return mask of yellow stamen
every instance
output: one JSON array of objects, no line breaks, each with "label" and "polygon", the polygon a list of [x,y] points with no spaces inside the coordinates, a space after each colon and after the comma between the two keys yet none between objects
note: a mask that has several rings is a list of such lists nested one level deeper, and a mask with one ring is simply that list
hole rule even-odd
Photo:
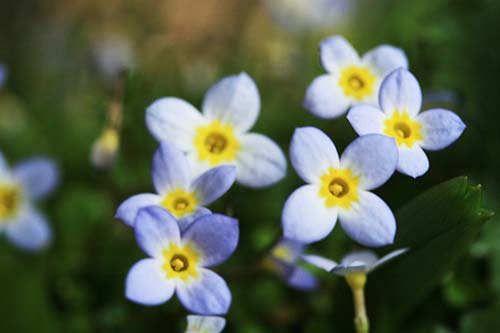
[{"label": "yellow stamen", "polygon": [[14,216],[17,212],[21,201],[21,192],[18,186],[10,184],[0,184],[0,221],[7,219]]},{"label": "yellow stamen", "polygon": [[343,69],[340,76],[339,83],[345,95],[348,96],[353,97],[358,100],[362,100],[367,97],[372,95],[374,91],[375,75],[371,72],[369,68],[365,67],[355,66],[350,66],[350,67]]},{"label": "yellow stamen", "polygon": [[198,204],[198,199],[194,192],[189,192],[182,189],[177,189],[168,193],[160,204],[176,217],[179,218],[192,213],[197,208]]},{"label": "yellow stamen", "polygon": [[408,147],[412,147],[416,143],[420,141],[423,137],[420,123],[410,118],[409,114],[406,112],[401,112],[395,111],[391,117],[385,120],[384,125],[385,126],[384,133],[395,138],[398,145],[405,145]]},{"label": "yellow stamen", "polygon": [[164,263],[162,267],[168,278],[178,278],[185,281],[199,276],[198,266],[200,259],[199,253],[194,246],[187,244],[181,245],[171,244],[169,248],[163,252]]},{"label": "yellow stamen", "polygon": [[200,127],[196,130],[196,134],[194,140],[194,144],[198,154],[198,159],[201,161],[207,161],[212,166],[221,164],[225,162],[229,162],[234,160],[240,147],[240,143],[235,134],[232,126],[228,124],[224,124],[218,121],[214,121],[208,125]]},{"label": "yellow stamen", "polygon": [[338,169],[330,168],[327,173],[320,177],[321,184],[319,196],[325,199],[325,205],[330,208],[330,207],[339,206],[343,208],[349,208],[352,204],[358,200],[358,189],[359,177],[355,176],[349,169]]}]

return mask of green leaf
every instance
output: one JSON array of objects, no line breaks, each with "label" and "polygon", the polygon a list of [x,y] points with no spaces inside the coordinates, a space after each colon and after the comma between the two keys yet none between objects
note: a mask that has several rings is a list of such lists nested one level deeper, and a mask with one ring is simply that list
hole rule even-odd
[{"label": "green leaf", "polygon": [[372,324],[375,332],[382,331],[386,332],[399,331],[397,327],[425,298],[460,258],[467,252],[481,230],[485,222],[493,214],[481,208],[481,186],[471,186],[467,178],[461,177],[446,182],[431,189],[416,197],[397,212],[398,234],[393,248],[409,247],[411,251],[370,276],[368,287],[369,310],[372,318],[378,318]]}]

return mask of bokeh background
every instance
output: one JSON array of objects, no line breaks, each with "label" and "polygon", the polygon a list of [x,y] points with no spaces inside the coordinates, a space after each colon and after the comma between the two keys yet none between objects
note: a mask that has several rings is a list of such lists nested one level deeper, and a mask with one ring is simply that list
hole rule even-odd
[{"label": "bokeh background", "polygon": [[[58,160],[64,175],[56,194],[41,207],[50,218],[55,235],[52,246],[41,254],[26,254],[0,239],[0,332],[184,332],[186,312],[175,299],[160,307],[146,308],[124,300],[124,280],[129,267],[144,255],[137,247],[131,230],[112,217],[118,205],[132,194],[151,191],[150,161],[157,144],[145,129],[144,109],[157,98],[168,95],[181,97],[199,107],[206,90],[221,77],[246,70],[257,82],[262,100],[262,112],[254,130],[275,139],[286,152],[295,126],[313,125],[325,130],[342,150],[356,135],[344,117],[332,121],[318,120],[301,107],[306,86],[323,71],[318,62],[318,43],[322,38],[335,34],[344,34],[361,53],[386,42],[403,48],[426,96],[426,106],[446,106],[457,112],[468,126],[460,140],[444,151],[429,153],[432,169],[417,181],[397,174],[378,192],[395,211],[420,192],[458,175],[468,175],[474,184],[482,184],[484,206],[498,211],[500,153],[499,109],[500,46],[498,42],[500,2],[496,0],[312,0],[203,0],[163,0],[159,1],[101,0],[0,1],[0,59],[9,69],[6,85],[0,89],[0,147],[11,163],[39,153]],[[259,262],[280,235],[280,217],[284,200],[301,182],[290,166],[285,180],[269,188],[255,191],[237,185],[211,208],[238,217],[241,227],[241,242],[234,257],[217,269],[227,280],[234,295],[226,332],[262,333],[269,332],[352,332],[352,305],[347,287],[342,279],[319,273],[323,285],[316,293],[291,290],[275,274],[262,270]],[[500,225],[495,217],[488,222],[425,294],[420,295],[402,320],[375,332],[492,332],[500,330]],[[106,125],[118,69],[128,68],[123,97],[123,126],[119,155],[110,170],[96,170],[90,162],[91,146]],[[330,237],[312,247],[314,251],[337,260],[355,246],[338,227]],[[369,307],[372,322],[392,320],[390,308],[383,320]],[[386,288],[382,273],[368,280]],[[423,260],[415,264],[417,271],[431,270]],[[443,254],[451,244],[440,244]],[[455,209],[444,204],[441,210]],[[384,298],[384,289],[376,297]],[[400,303],[408,301],[401,295]]]}]

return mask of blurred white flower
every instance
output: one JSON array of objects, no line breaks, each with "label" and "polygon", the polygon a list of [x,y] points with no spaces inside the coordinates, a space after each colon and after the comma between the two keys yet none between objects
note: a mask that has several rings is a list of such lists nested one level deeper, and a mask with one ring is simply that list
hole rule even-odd
[{"label": "blurred white flower", "polygon": [[95,42],[92,51],[93,60],[99,72],[103,77],[106,80],[112,81],[116,79],[120,73],[134,67],[135,57],[132,42],[128,37],[120,34],[113,33],[102,37]]}]

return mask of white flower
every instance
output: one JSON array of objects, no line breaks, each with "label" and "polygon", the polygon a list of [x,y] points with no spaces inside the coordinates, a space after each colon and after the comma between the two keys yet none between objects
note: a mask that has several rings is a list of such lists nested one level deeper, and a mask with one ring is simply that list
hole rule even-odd
[{"label": "white flower", "polygon": [[423,149],[432,150],[439,150],[445,148],[459,138],[465,128],[465,123],[454,113],[445,109],[433,109],[420,113],[422,101],[422,93],[417,80],[408,70],[398,69],[391,73],[384,81],[380,90],[380,109],[367,105],[360,105],[352,108],[347,117],[356,132],[360,135],[376,133],[382,134],[395,138],[398,145],[399,159],[397,169],[400,172],[415,178],[426,173],[429,167],[429,161]]},{"label": "white flower", "polygon": [[188,327],[185,333],[220,333],[224,328],[226,324],[226,320],[224,318],[215,316],[205,316],[189,315],[187,317],[188,323]]},{"label": "white flower", "polygon": [[1,153],[0,154],[0,233],[5,233],[7,239],[19,247],[27,251],[34,251],[39,250],[47,246],[51,238],[51,230],[44,216],[38,212],[34,206],[36,200],[44,198],[52,192],[57,184],[59,176],[58,169],[52,161],[44,158],[33,158],[22,162],[16,165],[13,169],[9,169]]},{"label": "white flower", "polygon": [[394,172],[397,164],[397,147],[394,139],[381,135],[367,135],[354,140],[345,150],[340,158],[334,144],[326,134],[316,128],[307,127],[295,129],[290,148],[290,158],[296,172],[307,184],[294,191],[287,200],[283,209],[282,218],[284,237],[305,243],[309,243],[323,239],[332,231],[338,219],[346,233],[354,240],[366,246],[382,246],[393,242],[396,230],[395,218],[391,210],[384,201],[370,191],[384,184]]},{"label": "white flower", "polygon": [[328,73],[317,77],[311,84],[307,90],[304,102],[304,106],[313,114],[322,118],[337,118],[346,112],[350,106],[360,103],[367,103],[376,105],[380,84],[387,74],[400,67],[408,67],[408,62],[405,54],[401,49],[388,45],[379,46],[360,57],[356,51],[347,40],[340,36],[333,36],[322,41],[320,47],[320,56],[322,65]]},{"label": "white flower", "polygon": [[263,135],[246,132],[256,123],[260,110],[260,97],[254,81],[245,73],[224,78],[213,86],[207,93],[204,100],[201,113],[186,101],[172,97],[161,98],[148,107],[146,114],[146,120],[148,129],[157,140],[169,142],[188,154],[189,159],[197,174],[215,166],[224,164],[235,165],[237,174],[236,178],[239,183],[252,187],[262,187],[270,185],[280,180],[285,176],[286,168],[286,160],[283,153],[276,143]]}]

